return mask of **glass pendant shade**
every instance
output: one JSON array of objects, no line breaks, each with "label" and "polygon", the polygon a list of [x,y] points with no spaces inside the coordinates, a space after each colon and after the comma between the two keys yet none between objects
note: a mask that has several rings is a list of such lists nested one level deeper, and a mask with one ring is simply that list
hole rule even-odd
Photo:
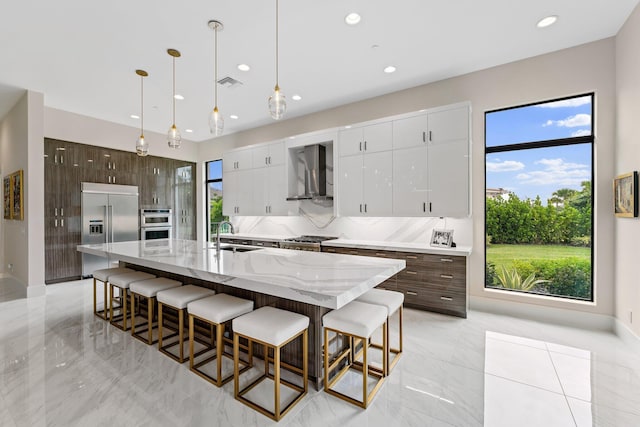
[{"label": "glass pendant shade", "polygon": [[140,136],[136,142],[136,154],[139,156],[147,156],[149,151],[149,147],[147,142],[145,140],[144,135],[140,135]]},{"label": "glass pendant shade", "polygon": [[181,142],[181,135],[174,123],[171,128],[169,130],[167,135],[169,147],[174,148],[180,148]]},{"label": "glass pendant shade", "polygon": [[277,84],[274,89],[274,93],[270,96],[268,101],[270,113],[272,118],[276,120],[281,119],[284,115],[286,111],[286,99],[285,95],[281,91]]},{"label": "glass pendant shade", "polygon": [[212,111],[209,116],[209,122],[210,132],[215,136],[219,136],[223,134],[224,128],[224,119],[222,115],[218,110],[217,105]]}]

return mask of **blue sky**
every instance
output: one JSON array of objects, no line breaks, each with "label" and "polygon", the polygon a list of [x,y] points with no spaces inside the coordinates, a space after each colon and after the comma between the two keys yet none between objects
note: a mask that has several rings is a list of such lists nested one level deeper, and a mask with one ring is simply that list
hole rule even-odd
[{"label": "blue sky", "polygon": [[[579,145],[514,151],[488,154],[486,158],[487,188],[504,188],[514,192],[521,198],[534,198],[539,194],[544,204],[553,192],[561,188],[570,188],[579,190],[581,181],[591,180],[591,144]],[[526,142],[531,142],[572,137],[591,134],[591,97],[587,96],[532,106],[494,112],[486,115],[486,143],[487,147]]]}]

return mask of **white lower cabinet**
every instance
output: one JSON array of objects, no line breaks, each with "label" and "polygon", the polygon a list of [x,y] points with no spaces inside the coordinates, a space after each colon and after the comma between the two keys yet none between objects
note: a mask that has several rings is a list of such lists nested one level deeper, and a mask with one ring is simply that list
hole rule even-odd
[{"label": "white lower cabinet", "polygon": [[254,186],[252,207],[255,215],[278,215],[282,216],[288,214],[286,199],[287,195],[287,185],[284,165],[275,166],[253,169],[253,180]]},{"label": "white lower cabinet", "polygon": [[345,216],[392,216],[393,191],[392,176],[392,151],[383,152],[343,157],[340,159],[339,204],[340,215]]}]

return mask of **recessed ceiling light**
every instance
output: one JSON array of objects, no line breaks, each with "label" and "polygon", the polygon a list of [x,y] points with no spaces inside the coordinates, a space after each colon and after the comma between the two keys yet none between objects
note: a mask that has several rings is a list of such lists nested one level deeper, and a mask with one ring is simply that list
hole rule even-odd
[{"label": "recessed ceiling light", "polygon": [[292,100],[297,101],[301,100],[303,98],[299,95],[297,94],[293,94],[295,95],[292,95]]},{"label": "recessed ceiling light", "polygon": [[556,22],[559,16],[555,15],[550,15],[538,21],[537,26],[539,28],[544,28],[550,26]]},{"label": "recessed ceiling light", "polygon": [[189,133],[193,133],[193,130],[191,129],[185,129],[185,132]]},{"label": "recessed ceiling light", "polygon": [[237,120],[239,117],[240,116],[234,115],[230,115],[230,118],[234,120]]},{"label": "recessed ceiling light", "polygon": [[184,96],[183,96],[179,94],[175,94],[174,97],[177,100],[184,100]]},{"label": "recessed ceiling light", "polygon": [[242,71],[246,71],[245,72],[250,70],[250,66],[246,64],[242,63],[244,64],[241,64],[237,65],[238,70]]},{"label": "recessed ceiling light", "polygon": [[129,116],[133,119],[140,119],[140,117],[138,115],[132,114]]},{"label": "recessed ceiling light", "polygon": [[386,73],[392,73],[396,71],[396,67],[391,65],[386,67],[385,67],[383,71]]},{"label": "recessed ceiling light", "polygon": [[361,20],[361,16],[357,13],[353,12],[346,15],[344,19],[346,24],[351,25],[357,25]]}]

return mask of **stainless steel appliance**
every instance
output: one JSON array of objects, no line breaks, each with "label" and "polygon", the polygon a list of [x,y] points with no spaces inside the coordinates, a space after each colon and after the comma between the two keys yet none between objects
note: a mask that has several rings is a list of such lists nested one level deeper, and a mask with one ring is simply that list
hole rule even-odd
[{"label": "stainless steel appliance", "polygon": [[172,239],[172,209],[140,209],[140,240],[167,239]]},{"label": "stainless steel appliance", "polygon": [[[81,186],[82,196],[81,204],[82,214],[82,244],[95,244],[138,240],[138,186],[133,186],[82,182]],[[83,276],[89,276],[97,269],[110,267],[111,260],[106,258],[83,253]]]},{"label": "stainless steel appliance", "polygon": [[304,235],[302,236],[286,239],[280,243],[280,248],[287,249],[291,249],[307,251],[314,251],[319,252],[321,249],[321,242],[327,240],[332,240],[338,237],[320,236],[316,236]]},{"label": "stainless steel appliance", "polygon": [[327,173],[326,148],[319,143],[303,147],[302,155],[299,159],[299,170],[303,173],[304,187],[304,194],[288,197],[286,199],[290,201],[301,200],[333,200],[333,196],[327,195]]}]

